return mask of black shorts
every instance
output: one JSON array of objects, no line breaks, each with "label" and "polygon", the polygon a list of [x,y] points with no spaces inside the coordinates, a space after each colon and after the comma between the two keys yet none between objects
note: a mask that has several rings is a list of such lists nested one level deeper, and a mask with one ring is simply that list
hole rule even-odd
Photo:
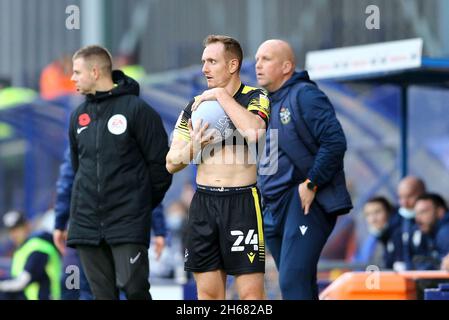
[{"label": "black shorts", "polygon": [[185,253],[185,270],[193,272],[206,272],[220,269],[231,275],[235,275],[260,272],[265,272],[265,250],[263,224],[259,193],[258,188],[254,185],[245,187],[223,188],[199,186],[194,196],[189,210],[189,214]]}]

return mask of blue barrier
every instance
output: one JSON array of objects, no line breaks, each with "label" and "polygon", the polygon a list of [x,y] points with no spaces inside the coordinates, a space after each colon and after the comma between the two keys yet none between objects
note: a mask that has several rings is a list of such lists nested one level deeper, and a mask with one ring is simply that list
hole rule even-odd
[{"label": "blue barrier", "polygon": [[425,289],[424,298],[426,300],[449,300],[449,283],[442,283],[444,284],[439,284],[439,287],[437,288]]}]

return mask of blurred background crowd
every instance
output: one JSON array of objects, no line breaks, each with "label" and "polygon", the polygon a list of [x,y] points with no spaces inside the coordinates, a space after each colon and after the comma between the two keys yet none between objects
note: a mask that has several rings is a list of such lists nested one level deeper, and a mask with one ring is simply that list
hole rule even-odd
[{"label": "blurred background crowd", "polygon": [[[250,85],[255,85],[254,55],[258,45],[268,38],[284,38],[293,45],[302,69],[308,51],[420,37],[424,40],[424,55],[435,61],[436,67],[449,65],[449,2],[445,0],[370,1],[332,0],[243,0],[184,1],[178,0],[39,0],[0,0],[0,171],[0,280],[11,275],[11,259],[18,245],[33,232],[53,232],[58,205],[58,182],[67,144],[67,129],[70,112],[82,101],[70,79],[72,70],[71,57],[75,50],[86,44],[97,43],[105,46],[113,53],[115,66],[140,83],[142,96],[162,117],[166,131],[171,133],[180,111],[192,97],[206,88],[199,64],[202,50],[202,39],[209,34],[227,34],[240,40],[245,56],[241,79]],[[399,85],[359,82],[319,81],[320,86],[331,99],[347,137],[348,149],[345,159],[345,170],[354,206],[351,214],[341,217],[323,252],[319,267],[319,278],[323,287],[346,270],[364,270],[371,264],[383,270],[428,270],[449,269],[449,218],[447,202],[449,198],[449,118],[445,109],[449,99],[448,78],[440,85],[418,85],[409,87],[407,93],[408,106],[406,119],[400,104],[404,92]],[[157,235],[164,235],[166,245],[159,260],[150,246],[150,277],[155,286],[190,283],[191,276],[183,271],[185,223],[189,206],[195,189],[193,165],[176,175],[163,203],[163,220]],[[78,263],[74,253],[68,250],[61,258],[61,298],[79,299],[81,293],[66,289],[67,267]],[[268,256],[266,281],[268,298],[280,299],[274,263]],[[374,4],[380,8],[380,29],[369,30],[365,27],[366,7]],[[407,166],[403,165],[403,121],[407,121]],[[76,19],[76,11],[66,10],[71,6],[79,8],[80,27],[68,28],[67,19]],[[231,277],[228,288],[230,297],[235,296]]]}]

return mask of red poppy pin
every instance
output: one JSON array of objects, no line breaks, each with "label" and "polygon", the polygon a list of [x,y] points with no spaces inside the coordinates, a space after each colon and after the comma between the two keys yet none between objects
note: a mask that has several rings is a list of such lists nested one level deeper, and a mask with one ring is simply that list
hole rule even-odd
[{"label": "red poppy pin", "polygon": [[88,114],[86,113],[82,113],[84,114],[79,115],[78,121],[80,126],[87,126],[90,122],[91,120]]}]

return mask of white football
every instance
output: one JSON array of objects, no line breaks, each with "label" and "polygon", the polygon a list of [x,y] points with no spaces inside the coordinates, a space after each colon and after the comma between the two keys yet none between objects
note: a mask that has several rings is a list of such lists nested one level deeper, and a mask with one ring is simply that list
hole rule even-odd
[{"label": "white football", "polygon": [[203,124],[207,122],[209,124],[208,129],[209,130],[211,129],[216,131],[216,136],[220,141],[228,137],[233,134],[234,130],[236,129],[230,118],[229,118],[220,104],[215,100],[211,101],[203,101],[198,107],[191,115],[192,125],[194,130],[198,120],[201,119]]}]

